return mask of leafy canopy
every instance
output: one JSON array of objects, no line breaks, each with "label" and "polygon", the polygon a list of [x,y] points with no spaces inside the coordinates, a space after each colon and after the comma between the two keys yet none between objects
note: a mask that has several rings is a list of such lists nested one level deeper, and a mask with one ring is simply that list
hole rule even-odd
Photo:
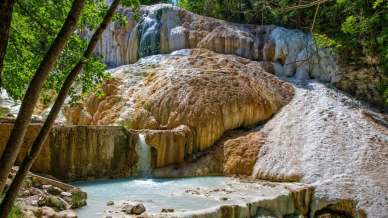
[{"label": "leafy canopy", "polygon": [[[3,76],[3,85],[13,99],[19,100],[22,99],[29,82],[46,52],[62,26],[70,9],[73,0],[18,0],[15,4],[11,26],[9,44],[6,55]],[[76,31],[72,34],[71,38],[62,53],[54,69],[47,80],[44,85],[44,90],[41,94],[42,103],[49,103],[54,95],[59,91],[64,80],[70,71],[74,66],[82,57],[83,53],[87,46],[87,40],[80,37],[85,29],[93,30],[97,28],[108,8],[107,0],[88,0],[82,13],[82,16]],[[97,56],[88,61],[88,63],[76,84],[77,92],[72,91],[72,99],[77,100],[81,95],[94,91],[99,92],[100,83],[110,76],[105,72],[106,67]],[[122,0],[122,5],[134,7],[135,12],[139,12],[140,0]],[[116,14],[115,19],[118,20],[126,21],[122,15]]]}]

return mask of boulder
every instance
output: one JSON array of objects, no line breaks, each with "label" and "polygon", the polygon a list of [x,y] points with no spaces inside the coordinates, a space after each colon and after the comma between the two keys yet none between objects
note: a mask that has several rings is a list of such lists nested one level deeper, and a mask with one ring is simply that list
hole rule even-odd
[{"label": "boulder", "polygon": [[145,212],[146,210],[145,206],[141,203],[135,203],[129,202],[131,203],[125,202],[121,207],[121,212],[123,212],[128,215],[139,215]]},{"label": "boulder", "polygon": [[47,189],[47,191],[49,194],[56,195],[60,195],[63,191],[63,190],[57,187],[53,187],[53,185],[51,188]]},{"label": "boulder", "polygon": [[77,218],[77,215],[75,211],[71,210],[63,210],[65,211],[61,211],[54,217],[59,218]]},{"label": "boulder", "polygon": [[79,189],[72,189],[71,191],[70,189],[71,197],[71,208],[74,209],[82,207],[86,205],[87,205],[87,193],[82,191]]},{"label": "boulder", "polygon": [[39,199],[38,204],[40,206],[47,206],[53,208],[54,208],[59,211],[61,211],[65,209],[69,208],[69,206],[67,202],[60,198],[56,196],[49,195],[47,196],[43,196]]},{"label": "boulder", "polygon": [[161,211],[161,213],[173,213],[175,210],[171,208],[162,208]]},{"label": "boulder", "polygon": [[131,214],[139,215],[145,212],[146,210],[145,206],[143,204],[139,203],[135,205],[134,205],[131,210]]},{"label": "boulder", "polygon": [[129,215],[133,213],[132,212],[133,205],[124,205],[121,209],[122,213],[123,211],[124,213]]},{"label": "boulder", "polygon": [[43,207],[38,208],[34,214],[36,215],[34,216],[41,217],[55,217],[56,213],[57,214],[55,210],[54,209],[50,207],[45,206]]}]

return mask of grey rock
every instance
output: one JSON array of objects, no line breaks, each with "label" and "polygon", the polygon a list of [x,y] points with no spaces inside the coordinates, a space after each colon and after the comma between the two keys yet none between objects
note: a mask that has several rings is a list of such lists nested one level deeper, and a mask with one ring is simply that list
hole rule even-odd
[{"label": "grey rock", "polygon": [[145,206],[141,203],[137,204],[132,208],[131,213],[132,214],[139,215],[145,212],[146,210]]}]

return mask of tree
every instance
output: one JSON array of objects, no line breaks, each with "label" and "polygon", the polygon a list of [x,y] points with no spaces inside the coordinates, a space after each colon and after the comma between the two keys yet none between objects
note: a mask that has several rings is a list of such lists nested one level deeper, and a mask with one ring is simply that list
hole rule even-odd
[{"label": "tree", "polygon": [[[29,83],[41,61],[61,28],[67,16],[72,4],[72,0],[53,1],[29,0],[18,0],[15,5],[14,9],[9,42],[5,62],[3,76],[3,86],[14,100],[22,100]],[[87,40],[82,38],[82,30],[89,29],[96,29],[102,19],[104,13],[108,8],[105,0],[86,1],[77,27],[77,31],[72,33],[70,38],[53,69],[44,84],[40,94],[38,110],[42,110],[52,103],[63,82],[72,68],[82,56],[87,44]],[[88,63],[84,73],[78,82],[81,92],[76,96],[72,94],[72,99],[76,99],[81,94],[86,94],[94,90],[109,74],[105,73],[106,66],[100,61],[99,57],[94,57]]]},{"label": "tree", "polygon": [[77,77],[83,69],[86,63],[91,57],[94,50],[103,33],[107,26],[111,21],[115,12],[119,5],[120,0],[114,0],[102,21],[100,25],[97,29],[93,35],[85,52],[84,53],[83,57],[76,65],[72,70],[66,79],[50,112],[44,124],[35,140],[32,145],[30,151],[26,156],[22,162],[17,173],[0,206],[0,218],[6,217],[11,209],[14,201],[17,195],[19,189],[24,179],[40,151],[65,100],[69,92],[72,85]]},{"label": "tree", "polygon": [[8,43],[10,24],[12,19],[12,15],[13,7],[15,0],[4,0],[0,2],[0,21],[1,19],[0,26],[0,89],[2,86],[2,78],[3,64],[5,56]]},{"label": "tree", "polygon": [[0,160],[0,193],[2,193],[4,189],[9,173],[16,159],[18,154],[32,116],[33,111],[38,100],[39,95],[44,83],[48,76],[48,75],[53,68],[60,54],[68,41],[78,22],[83,8],[85,4],[85,0],[75,0],[73,3],[67,18],[56,38],[41,62],[32,79],[23,100],[17,117],[15,121],[14,126],[3,153]]}]

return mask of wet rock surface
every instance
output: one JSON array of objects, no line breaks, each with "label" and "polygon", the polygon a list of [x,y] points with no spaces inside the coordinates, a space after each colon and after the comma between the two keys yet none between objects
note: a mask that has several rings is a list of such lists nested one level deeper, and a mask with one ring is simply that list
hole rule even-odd
[{"label": "wet rock surface", "polygon": [[351,94],[380,106],[384,106],[383,96],[379,90],[380,86],[388,83],[388,78],[382,73],[369,68],[353,69],[354,67],[341,64],[333,53],[326,49],[318,49],[310,34],[298,30],[285,28],[272,25],[252,25],[231,23],[208,17],[204,17],[167,4],[159,4],[155,5],[142,7],[140,21],[136,22],[130,9],[122,8],[120,12],[128,17],[128,24],[124,26],[115,23],[106,31],[95,53],[103,57],[105,62],[111,66],[120,66],[125,64],[134,63],[140,58],[152,55],[168,53],[187,48],[205,48],[223,54],[232,54],[253,60],[266,61],[267,70],[283,76],[293,76],[300,80],[314,78],[324,82],[334,83],[339,88]]},{"label": "wet rock surface", "polygon": [[231,55],[227,56],[218,54],[205,49],[181,50],[183,54],[177,53],[147,57],[132,65],[125,66],[112,70],[113,80],[105,84],[106,95],[103,99],[92,96],[85,101],[78,113],[74,108],[68,108],[66,113],[69,123],[78,124],[79,117],[86,113],[91,118],[87,124],[119,124],[131,129],[146,129],[146,142],[156,150],[156,156],[155,167],[161,167],[170,164],[183,162],[184,158],[210,147],[222,136],[225,131],[241,127],[250,127],[268,119],[292,98],[293,92],[291,87],[265,71],[260,63]]},{"label": "wet rock surface", "polygon": [[[134,21],[134,16],[130,9],[121,9],[122,14],[126,15],[129,21],[127,25],[111,24],[109,30],[105,32],[96,53],[104,57],[106,63],[115,66],[120,66],[125,64],[134,63],[140,58],[152,55],[167,53],[188,48],[205,48],[223,54],[232,54],[254,60],[270,62],[269,66],[275,73],[283,75],[305,75],[327,81],[334,82],[338,80],[338,71],[335,61],[335,57],[326,50],[317,51],[311,36],[301,31],[288,29],[271,25],[253,25],[237,24],[198,15],[168,4],[158,4],[142,7],[141,12],[142,16],[139,22]],[[320,56],[318,59],[317,52]]]},{"label": "wet rock surface", "polygon": [[331,211],[347,214],[351,217],[363,217],[364,212],[369,217],[384,217],[388,212],[388,200],[383,193],[387,193],[388,187],[386,182],[388,178],[387,172],[388,166],[388,140],[387,129],[382,125],[369,119],[364,111],[370,111],[367,107],[343,94],[337,90],[328,88],[322,84],[313,81],[295,85],[296,94],[293,100],[262,128],[261,132],[267,135],[267,140],[259,152],[254,172],[255,178],[277,181],[299,181],[311,184],[315,187],[314,201],[311,207],[312,213],[329,207]]},{"label": "wet rock surface", "polygon": [[[250,135],[265,136],[263,143],[256,149],[258,154],[253,172],[253,176],[260,179],[272,181],[295,182],[302,182],[310,184],[315,187],[314,194],[309,214],[314,217],[383,217],[388,213],[387,200],[384,196],[388,189],[387,182],[388,156],[388,131],[385,126],[386,115],[371,111],[368,107],[333,88],[328,87],[315,81],[302,83],[291,81],[295,85],[296,94],[293,100],[268,122],[256,130],[251,130]],[[155,171],[155,175],[175,177],[181,175],[190,176],[203,175],[221,175],[223,165],[217,159],[214,153],[209,152],[195,161],[176,166],[159,169]],[[244,141],[244,136],[234,135],[231,140]],[[239,147],[234,145],[236,153]]]}]

